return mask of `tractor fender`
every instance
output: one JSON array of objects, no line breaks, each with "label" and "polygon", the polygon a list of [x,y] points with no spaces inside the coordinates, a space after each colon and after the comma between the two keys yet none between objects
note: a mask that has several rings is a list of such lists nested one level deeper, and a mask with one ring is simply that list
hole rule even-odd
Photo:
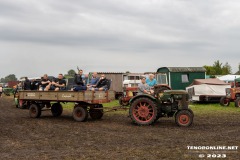
[{"label": "tractor fender", "polygon": [[158,100],[154,97],[154,96],[146,94],[142,94],[140,95],[134,96],[131,100],[130,98],[130,102],[129,100],[130,106],[133,102],[134,101],[139,98],[148,98],[154,101]]}]

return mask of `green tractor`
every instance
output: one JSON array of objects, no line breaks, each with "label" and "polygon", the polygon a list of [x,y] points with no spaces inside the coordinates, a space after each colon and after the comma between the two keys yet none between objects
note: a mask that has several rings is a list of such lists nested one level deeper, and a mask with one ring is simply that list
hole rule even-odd
[{"label": "green tractor", "polygon": [[182,126],[186,127],[191,125],[192,124],[194,115],[191,109],[189,109],[188,104],[188,94],[186,91],[180,90],[164,90],[166,91],[160,93],[157,95],[149,95],[145,94],[141,95],[138,95],[134,97],[130,100],[130,104],[129,115],[133,122],[139,125],[150,125],[154,123],[161,117],[175,117],[175,121],[178,126]]}]

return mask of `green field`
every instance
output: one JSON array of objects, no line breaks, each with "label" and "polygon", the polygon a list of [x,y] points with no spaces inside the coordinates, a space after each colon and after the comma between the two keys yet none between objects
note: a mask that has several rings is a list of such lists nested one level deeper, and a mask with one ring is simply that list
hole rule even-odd
[{"label": "green field", "polygon": [[[240,108],[236,108],[234,105],[234,103],[231,103],[228,107],[224,107],[222,106],[218,103],[212,103],[202,104],[196,103],[192,103],[188,106],[193,110],[194,114],[198,114],[199,115],[204,114],[217,115],[227,113],[235,113],[233,114],[239,113],[240,115]],[[109,103],[103,103],[104,109],[108,110],[112,108],[112,107],[119,106],[119,104],[117,100],[116,100]],[[74,103],[66,103],[68,104],[63,104],[63,106],[65,109],[72,110],[74,105]],[[124,111],[120,111],[116,113],[123,114],[128,114],[128,110]],[[108,112],[108,114],[110,113],[112,112]]]}]

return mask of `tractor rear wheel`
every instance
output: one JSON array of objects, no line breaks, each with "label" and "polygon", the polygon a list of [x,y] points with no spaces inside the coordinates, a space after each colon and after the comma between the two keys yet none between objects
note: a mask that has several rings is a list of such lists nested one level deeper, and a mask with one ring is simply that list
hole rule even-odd
[{"label": "tractor rear wheel", "polygon": [[56,117],[60,116],[62,114],[63,110],[63,108],[61,104],[59,103],[54,103],[51,107],[51,111],[53,116]]},{"label": "tractor rear wheel", "polygon": [[175,121],[178,126],[180,126],[187,127],[191,125],[193,121],[193,117],[194,115],[190,112],[192,111],[186,110],[181,110],[177,112],[175,116]]},{"label": "tractor rear wheel", "polygon": [[238,97],[235,101],[235,107],[240,107],[240,97]]},{"label": "tractor rear wheel", "polygon": [[230,102],[230,100],[228,98],[224,97],[223,96],[220,100],[220,105],[223,106],[229,106]]},{"label": "tractor rear wheel", "polygon": [[73,117],[76,121],[81,122],[86,121],[88,117],[88,113],[87,109],[81,106],[75,106],[73,112]]},{"label": "tractor rear wheel", "polygon": [[101,105],[97,105],[99,106],[96,106],[92,109],[89,110],[89,114],[92,119],[94,120],[101,119],[103,115],[103,108],[102,110],[103,106]]},{"label": "tractor rear wheel", "polygon": [[41,109],[39,105],[35,104],[31,104],[29,110],[29,114],[31,118],[39,118],[41,115]]},{"label": "tractor rear wheel", "polygon": [[130,107],[129,113],[131,118],[133,122],[139,125],[150,125],[154,123],[156,121],[158,112],[156,103],[152,100],[148,98],[139,98],[134,101]]}]

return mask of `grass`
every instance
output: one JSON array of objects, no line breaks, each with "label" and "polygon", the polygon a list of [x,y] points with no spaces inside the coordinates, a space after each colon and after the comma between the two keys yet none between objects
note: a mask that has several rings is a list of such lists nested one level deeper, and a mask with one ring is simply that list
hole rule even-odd
[{"label": "grass", "polygon": [[[218,103],[209,103],[205,104],[195,103],[191,103],[189,106],[189,108],[191,108],[195,114],[222,114],[227,112],[228,113],[240,114],[240,108],[236,108],[234,105],[234,103],[229,103],[231,104],[227,107],[224,107],[222,106]],[[111,109],[113,107],[120,106],[118,102],[118,100],[116,100],[109,103],[103,103],[104,109],[107,110]],[[74,105],[74,103],[66,103],[64,104],[63,105],[64,109],[71,110],[73,109]],[[120,110],[122,111],[116,112],[113,113],[115,114],[124,114],[128,113],[128,110],[124,111]]]}]

